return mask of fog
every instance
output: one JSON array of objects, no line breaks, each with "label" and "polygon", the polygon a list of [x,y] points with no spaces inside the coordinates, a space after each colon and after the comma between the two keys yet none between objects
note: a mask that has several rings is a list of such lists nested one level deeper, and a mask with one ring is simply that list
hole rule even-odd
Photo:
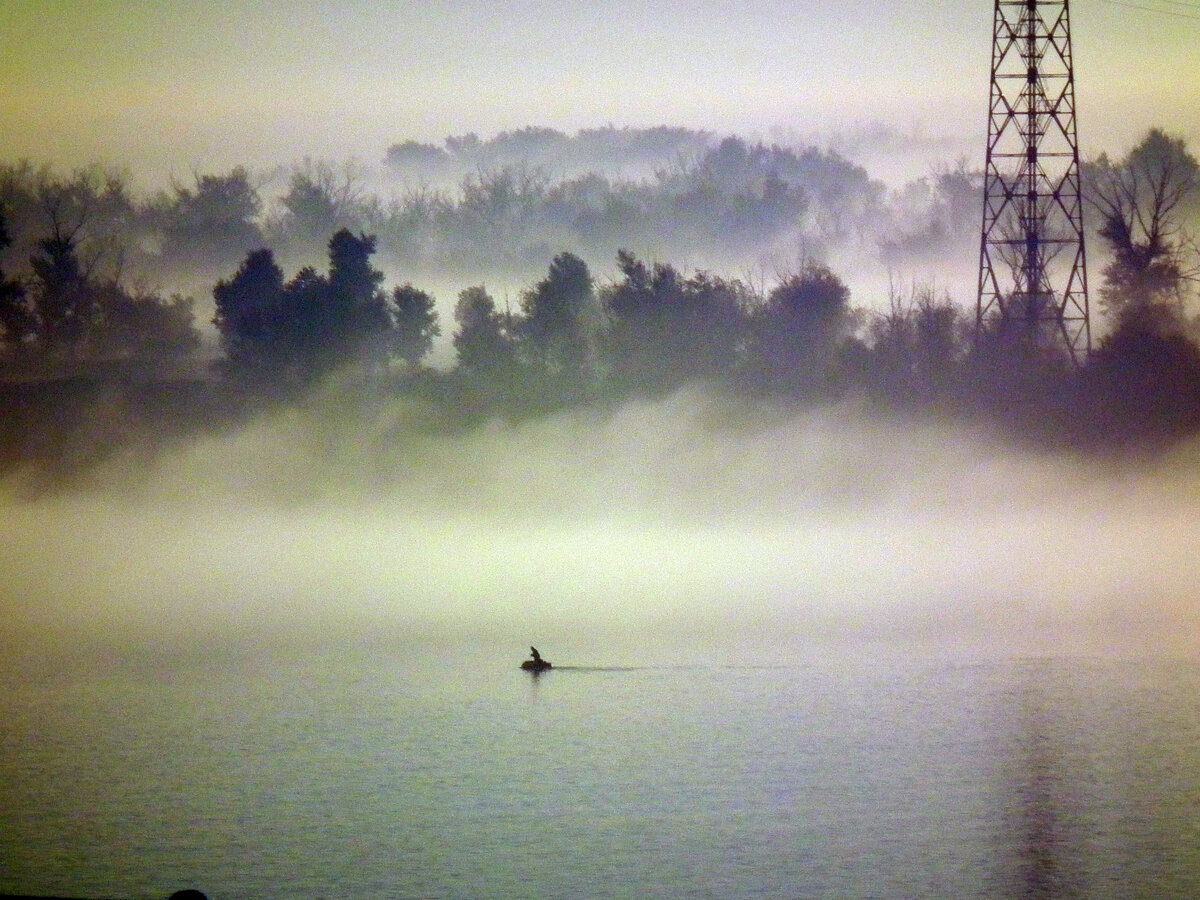
[{"label": "fog", "polygon": [[500,422],[449,436],[416,427],[422,409],[406,399],[351,418],[332,394],[270,416],[238,432],[188,443],[149,461],[111,460],[68,489],[35,492],[27,472],[6,479],[0,524],[0,603],[6,659],[27,666],[268,657],[297,652],[472,646],[491,657],[520,656],[531,641],[559,663],[625,665],[642,662],[783,662],[812,656],[904,652],[979,655],[1039,653],[1170,654],[1196,650],[1200,569],[1195,553],[1196,445],[1154,462],[1102,463],[1014,448],[993,436],[930,422],[881,421],[852,406],[806,411],[736,404],[691,388],[668,398],[514,424]]}]

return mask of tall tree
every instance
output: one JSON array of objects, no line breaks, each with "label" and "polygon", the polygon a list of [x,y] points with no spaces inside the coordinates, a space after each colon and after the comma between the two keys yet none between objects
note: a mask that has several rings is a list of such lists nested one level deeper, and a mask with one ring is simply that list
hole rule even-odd
[{"label": "tall tree", "polygon": [[565,251],[556,256],[550,264],[548,275],[532,288],[524,292],[521,299],[522,316],[517,328],[524,356],[538,369],[548,374],[574,376],[582,372],[588,363],[588,340],[586,332],[586,318],[595,302],[593,282],[589,269],[582,259]]},{"label": "tall tree", "polygon": [[485,378],[504,379],[511,376],[515,370],[515,348],[507,315],[499,312],[493,299],[483,286],[468,287],[459,294],[454,313],[458,328],[452,340],[458,357],[458,368],[466,374]]},{"label": "tall tree", "polygon": [[363,234],[356,236],[345,228],[333,235],[329,243],[328,300],[325,338],[331,351],[346,359],[369,357],[378,362],[385,348],[381,339],[390,326],[387,302],[381,288],[384,278],[383,273],[372,266],[370,259],[376,248],[376,236]]},{"label": "tall tree", "polygon": [[407,283],[394,289],[391,296],[393,323],[392,347],[395,355],[401,359],[410,370],[416,370],[432,347],[434,338],[441,333],[434,299],[430,294]]},{"label": "tall tree", "polygon": [[260,249],[249,252],[232,278],[219,281],[213,289],[216,311],[214,322],[221,336],[227,363],[235,370],[244,374],[277,370],[280,364],[281,324],[284,285],[283,272],[276,263],[271,249]]},{"label": "tall tree", "polygon": [[1183,141],[1154,128],[1124,158],[1115,164],[1102,157],[1097,164],[1093,203],[1102,216],[1100,232],[1111,248],[1112,258],[1104,270],[1100,295],[1103,308],[1115,318],[1153,319],[1172,318],[1178,313],[1189,276],[1195,276],[1184,259],[1180,215],[1181,207],[1200,187],[1200,166]]},{"label": "tall tree", "polygon": [[[0,270],[0,326],[3,330],[0,339],[10,347],[21,349],[35,333],[36,321],[27,302],[24,289],[19,282],[7,279]],[[0,250],[10,245],[10,240],[2,212],[0,212]]]}]

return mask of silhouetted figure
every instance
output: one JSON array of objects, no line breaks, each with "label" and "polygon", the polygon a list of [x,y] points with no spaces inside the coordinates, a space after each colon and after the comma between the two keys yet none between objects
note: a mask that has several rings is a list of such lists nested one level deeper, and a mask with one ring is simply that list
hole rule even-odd
[{"label": "silhouetted figure", "polygon": [[208,900],[207,896],[203,893],[195,889],[186,889],[174,892],[168,900]]},{"label": "silhouetted figure", "polygon": [[531,672],[535,675],[552,668],[552,664],[548,661],[542,658],[536,647],[530,646],[532,659],[522,661],[520,669]]}]

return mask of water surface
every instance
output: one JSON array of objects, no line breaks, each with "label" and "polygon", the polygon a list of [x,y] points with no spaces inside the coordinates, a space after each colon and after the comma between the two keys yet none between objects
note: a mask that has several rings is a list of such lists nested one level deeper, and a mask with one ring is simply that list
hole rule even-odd
[{"label": "water surface", "polygon": [[533,677],[516,669],[520,648],[489,648],[464,660],[424,651],[401,659],[370,652],[229,665],[168,663],[7,679],[0,704],[0,891],[95,897],[162,898],[180,886],[197,885],[212,898],[632,897],[1200,897],[1200,668],[1190,662],[1039,658],[967,663],[938,659],[839,659],[783,665],[580,665]]}]

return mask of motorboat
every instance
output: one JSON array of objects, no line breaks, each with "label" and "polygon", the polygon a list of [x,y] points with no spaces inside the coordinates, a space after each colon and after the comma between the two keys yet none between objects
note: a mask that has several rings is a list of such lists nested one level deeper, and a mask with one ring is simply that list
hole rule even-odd
[{"label": "motorboat", "polygon": [[523,661],[519,667],[523,670],[538,674],[553,668],[550,662],[542,658],[540,654],[536,648],[531,646],[531,659]]}]

